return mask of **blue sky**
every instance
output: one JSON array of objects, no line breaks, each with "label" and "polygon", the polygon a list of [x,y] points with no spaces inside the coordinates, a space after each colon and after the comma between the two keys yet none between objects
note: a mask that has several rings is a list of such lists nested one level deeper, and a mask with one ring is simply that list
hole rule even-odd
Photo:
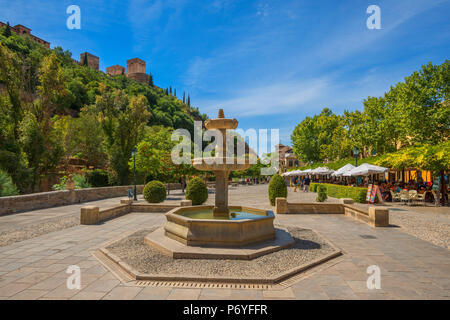
[{"label": "blue sky", "polygon": [[[370,96],[380,96],[393,85],[430,61],[438,65],[450,57],[450,0],[393,0],[387,1],[337,0],[256,1],[220,0],[157,0],[153,1],[137,0],[62,0],[39,1],[31,0],[0,0],[0,21],[26,25],[32,29],[32,33],[68,50],[78,59],[81,52],[88,51],[100,57],[100,67],[103,71],[108,66],[118,64],[125,66],[127,59],[138,57],[147,61],[147,71],[152,73],[158,86],[176,88],[179,96],[184,91],[190,92],[193,105],[214,118],[219,107],[224,108],[226,116],[239,118],[241,129],[279,128],[281,141],[289,144],[291,131],[304,117],[313,115],[328,107],[339,114],[346,110],[362,109],[362,100]],[[66,9],[71,3],[81,7],[81,30],[67,30],[66,25]],[[381,8],[381,30],[370,30],[366,28],[367,7],[374,4]]]}]

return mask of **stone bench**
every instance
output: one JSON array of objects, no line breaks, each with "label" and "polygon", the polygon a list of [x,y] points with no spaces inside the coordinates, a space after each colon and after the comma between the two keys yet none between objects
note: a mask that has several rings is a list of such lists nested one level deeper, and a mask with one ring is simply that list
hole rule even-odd
[{"label": "stone bench", "polygon": [[367,211],[362,208],[357,207],[353,205],[353,199],[340,199],[340,203],[289,203],[286,198],[276,198],[275,213],[278,214],[343,214],[352,217],[357,220],[365,222],[374,227],[389,227],[389,209],[385,207],[370,206]]},{"label": "stone bench", "polygon": [[80,209],[80,224],[85,225],[94,225],[106,220],[112,219],[133,212],[163,213],[164,213],[179,207],[192,206],[192,200],[181,200],[180,205],[172,204],[152,204],[140,202],[136,203],[131,199],[121,199],[119,205],[112,207],[100,210],[100,208],[95,206],[85,206]]}]

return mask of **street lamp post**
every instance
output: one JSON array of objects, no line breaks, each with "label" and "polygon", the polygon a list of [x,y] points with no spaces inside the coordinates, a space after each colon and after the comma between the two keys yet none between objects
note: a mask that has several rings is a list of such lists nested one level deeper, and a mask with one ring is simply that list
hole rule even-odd
[{"label": "street lamp post", "polygon": [[356,165],[355,165],[357,168],[358,158],[360,153],[358,148],[356,147],[354,147],[353,150],[353,154],[355,158]]},{"label": "street lamp post", "polygon": [[133,160],[133,164],[134,180],[134,201],[137,201],[137,195],[136,178],[136,169],[135,160],[137,153],[137,149],[135,148],[132,149]]}]

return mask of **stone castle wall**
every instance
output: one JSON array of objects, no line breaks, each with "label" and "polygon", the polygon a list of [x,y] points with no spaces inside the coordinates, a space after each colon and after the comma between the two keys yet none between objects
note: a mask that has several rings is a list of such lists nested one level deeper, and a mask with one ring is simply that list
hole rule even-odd
[{"label": "stone castle wall", "polygon": [[138,73],[145,73],[146,71],[146,62],[138,58],[134,58],[134,59],[127,60],[127,73],[128,75]]},{"label": "stone castle wall", "polygon": [[[17,25],[13,27],[11,25],[10,27],[11,31],[16,33],[20,35],[25,35],[25,34],[31,37],[32,40],[43,45],[49,49],[50,47],[50,43],[46,41],[31,34],[31,29],[28,28],[22,25]],[[0,21],[0,28],[1,28],[7,25],[6,24]]]},{"label": "stone castle wall", "polygon": [[149,75],[148,75],[145,73],[132,73],[127,75],[129,77],[127,78],[133,79],[139,82],[144,83],[148,83],[149,79]]},{"label": "stone castle wall", "polygon": [[99,57],[93,55],[87,52],[80,54],[80,64],[83,65],[85,56],[87,57],[87,63],[90,68],[97,70],[99,70]]},{"label": "stone castle wall", "polygon": [[125,68],[119,65],[114,65],[116,66],[113,66],[106,68],[106,73],[109,75],[113,76],[125,74]]}]

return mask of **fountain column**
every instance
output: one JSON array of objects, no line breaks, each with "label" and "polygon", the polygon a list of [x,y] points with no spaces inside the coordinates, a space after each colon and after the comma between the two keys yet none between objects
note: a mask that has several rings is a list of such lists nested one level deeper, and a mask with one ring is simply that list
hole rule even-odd
[{"label": "fountain column", "polygon": [[215,171],[216,182],[215,191],[215,206],[213,212],[215,216],[228,216],[229,212],[228,205],[228,179],[229,171]]},{"label": "fountain column", "polygon": [[215,206],[213,210],[214,216],[221,217],[229,216],[228,199],[228,178],[230,171],[244,170],[250,167],[250,163],[246,162],[242,164],[238,164],[233,154],[227,156],[227,134],[226,130],[232,130],[237,128],[239,122],[235,119],[226,119],[223,110],[219,110],[218,118],[206,120],[205,125],[206,129],[211,130],[219,130],[222,135],[222,143],[217,144],[215,148],[215,156],[211,158],[197,158],[193,160],[193,166],[199,170],[208,171],[213,171],[216,177],[215,196]]}]

